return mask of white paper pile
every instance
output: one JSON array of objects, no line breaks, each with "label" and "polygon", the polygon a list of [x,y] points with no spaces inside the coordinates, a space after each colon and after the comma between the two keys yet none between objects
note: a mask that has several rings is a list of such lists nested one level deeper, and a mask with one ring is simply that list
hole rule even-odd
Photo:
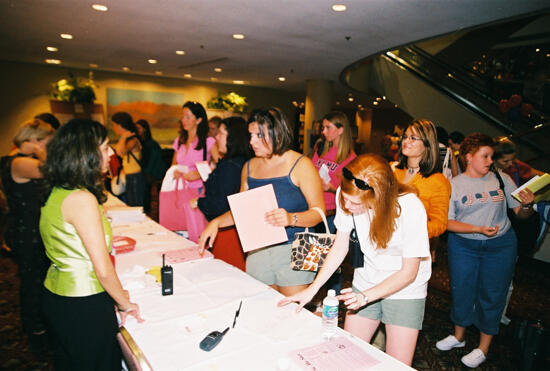
[{"label": "white paper pile", "polygon": [[139,223],[145,221],[146,217],[143,211],[143,207],[129,207],[126,206],[122,207],[113,207],[108,209],[105,213],[108,218],[113,225],[126,224],[135,223]]}]

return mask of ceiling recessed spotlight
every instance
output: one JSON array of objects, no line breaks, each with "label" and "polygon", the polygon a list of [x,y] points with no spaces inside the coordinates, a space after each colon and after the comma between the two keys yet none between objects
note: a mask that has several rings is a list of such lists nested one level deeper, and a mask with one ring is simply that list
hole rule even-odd
[{"label": "ceiling recessed spotlight", "polygon": [[211,77],[210,80],[213,81],[218,81],[218,78],[214,77]]},{"label": "ceiling recessed spotlight", "polygon": [[347,9],[346,5],[342,4],[335,4],[333,5],[332,6],[332,10],[336,12],[343,12],[347,10]]},{"label": "ceiling recessed spotlight", "polygon": [[73,36],[71,34],[67,34],[64,33],[60,34],[60,37],[64,39],[69,39],[67,40],[73,39]]},{"label": "ceiling recessed spotlight", "polygon": [[45,62],[49,64],[60,64],[61,62],[61,60],[57,59],[46,59]]},{"label": "ceiling recessed spotlight", "polygon": [[336,105],[340,105],[340,101],[336,101]]},{"label": "ceiling recessed spotlight", "polygon": [[93,4],[92,7],[94,10],[99,11],[106,12],[108,9],[108,7],[104,5],[98,4]]},{"label": "ceiling recessed spotlight", "polygon": [[185,55],[185,51],[181,50],[176,50],[176,54],[179,55]]},{"label": "ceiling recessed spotlight", "polygon": [[57,52],[58,50],[58,48],[56,47],[50,46],[48,46],[46,47],[47,51],[53,52]]},{"label": "ceiling recessed spotlight", "polygon": [[98,68],[99,66],[99,65],[94,63],[90,63],[89,66],[91,68]]},{"label": "ceiling recessed spotlight", "polygon": [[218,72],[222,72],[222,68],[217,67],[213,69],[215,70],[213,71],[220,73]]},{"label": "ceiling recessed spotlight", "polygon": [[235,39],[239,40],[243,40],[245,37],[245,35],[243,34],[234,34],[231,36]]},{"label": "ceiling recessed spotlight", "polygon": [[244,81],[242,80],[233,80],[233,83],[236,84],[244,84]]},{"label": "ceiling recessed spotlight", "polygon": [[398,108],[398,105],[396,104],[393,106],[396,108]]},{"label": "ceiling recessed spotlight", "polygon": [[157,64],[158,62],[157,60],[153,59],[148,59],[148,63],[153,64]]},{"label": "ceiling recessed spotlight", "polygon": [[282,82],[286,81],[286,78],[284,76],[280,76],[279,78],[278,76],[278,80]]},{"label": "ceiling recessed spotlight", "polygon": [[354,98],[352,97],[348,97],[348,101],[351,102],[355,101],[354,100]]},{"label": "ceiling recessed spotlight", "polygon": [[130,67],[125,66],[121,68],[123,69],[122,70],[127,72],[128,71],[132,70],[130,68]]},{"label": "ceiling recessed spotlight", "polygon": [[383,99],[381,97],[377,97],[376,100],[377,101],[379,102]]},{"label": "ceiling recessed spotlight", "polygon": [[379,106],[379,102],[377,101],[373,101],[373,105],[377,106],[378,104]]},{"label": "ceiling recessed spotlight", "polygon": [[193,76],[191,74],[187,73],[183,75],[185,76],[183,77],[187,78],[191,78]]},{"label": "ceiling recessed spotlight", "polygon": [[536,48],[535,52],[536,50],[536,52],[540,52],[540,48]]},{"label": "ceiling recessed spotlight", "polygon": [[157,75],[161,75],[164,73],[161,71],[155,71],[155,74]]},{"label": "ceiling recessed spotlight", "polygon": [[385,100],[386,100],[386,96],[383,96],[382,99]]}]

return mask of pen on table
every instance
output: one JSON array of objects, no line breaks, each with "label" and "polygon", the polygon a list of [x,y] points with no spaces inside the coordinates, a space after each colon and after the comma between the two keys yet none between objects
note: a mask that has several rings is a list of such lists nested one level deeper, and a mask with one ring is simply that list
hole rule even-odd
[{"label": "pen on table", "polygon": [[236,323],[237,317],[239,316],[242,304],[242,300],[241,299],[239,306],[239,307],[236,312],[234,318],[233,325],[232,323],[232,328],[234,328]]}]

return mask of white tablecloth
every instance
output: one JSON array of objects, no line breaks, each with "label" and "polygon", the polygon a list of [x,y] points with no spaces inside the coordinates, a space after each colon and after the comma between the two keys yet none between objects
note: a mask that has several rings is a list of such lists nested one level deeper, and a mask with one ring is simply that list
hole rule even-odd
[{"label": "white tablecloth", "polygon": [[[165,229],[148,218],[145,222],[128,225],[113,225],[114,234],[127,236],[137,240],[136,251],[116,256],[116,270],[123,284],[130,292],[132,300],[139,304],[145,322],[140,324],[132,318],[128,319],[125,326],[152,366],[156,371],[183,370],[278,370],[279,364],[290,362],[288,370],[299,370],[290,360],[288,352],[321,343],[321,319],[306,310],[296,313],[296,304],[280,308],[276,306],[282,295],[236,268],[222,261],[214,259],[204,259],[174,264],[174,295],[162,297],[160,284],[151,276],[144,272],[152,266],[161,265],[162,252],[193,246],[193,243]],[[370,345],[338,328],[337,336],[345,336],[380,361],[372,370],[412,370],[406,366]],[[241,299],[243,303],[235,328],[231,328],[219,345],[210,352],[201,351],[198,344],[209,333],[215,330],[220,331],[231,325]],[[120,201],[110,199],[106,205],[106,209]]]}]

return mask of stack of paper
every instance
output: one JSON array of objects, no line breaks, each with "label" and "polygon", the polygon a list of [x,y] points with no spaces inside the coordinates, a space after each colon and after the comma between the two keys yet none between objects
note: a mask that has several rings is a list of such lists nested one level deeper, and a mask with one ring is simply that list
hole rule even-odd
[{"label": "stack of paper", "polygon": [[139,223],[145,221],[146,217],[143,211],[143,207],[131,207],[123,206],[119,207],[115,206],[116,207],[109,208],[105,213],[108,218],[113,225],[122,224]]},{"label": "stack of paper", "polygon": [[512,192],[512,196],[521,202],[520,198],[518,197],[518,193],[522,190],[526,188],[530,190],[534,193],[535,197],[534,202],[538,202],[542,200],[548,201],[550,198],[550,175],[546,173],[541,176],[536,176]]}]

